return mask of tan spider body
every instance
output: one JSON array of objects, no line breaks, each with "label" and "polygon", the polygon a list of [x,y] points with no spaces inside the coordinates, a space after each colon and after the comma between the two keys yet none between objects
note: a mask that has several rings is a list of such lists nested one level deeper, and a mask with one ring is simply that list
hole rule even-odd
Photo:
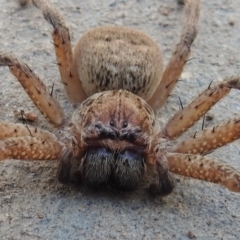
[{"label": "tan spider body", "polygon": [[[198,1],[190,0],[186,1],[186,18],[180,41],[176,46],[169,62],[164,71],[162,55],[156,43],[143,33],[123,27],[102,27],[91,30],[84,34],[72,52],[71,44],[68,29],[59,13],[45,0],[33,0],[34,4],[42,10],[44,16],[52,25],[54,30],[52,35],[60,73],[65,90],[69,100],[75,108],[72,119],[72,145],[68,146],[61,142],[51,133],[20,124],[0,122],[0,160],[11,158],[16,159],[60,159],[58,177],[61,182],[67,182],[74,176],[75,180],[83,179],[90,187],[98,187],[106,183],[123,190],[132,190],[136,188],[148,165],[155,165],[159,176],[158,182],[150,185],[150,192],[164,196],[172,191],[173,183],[170,172],[221,184],[225,186],[232,191],[240,192],[240,172],[221,162],[202,156],[213,149],[220,147],[240,137],[240,118],[233,119],[221,125],[200,132],[174,145],[170,142],[189,128],[202,116],[220,99],[226,95],[232,88],[240,89],[240,77],[232,77],[214,86],[210,86],[192,102],[173,116],[164,128],[161,128],[155,113],[164,103],[176,84],[190,53],[190,48],[196,36],[197,31],[196,27],[199,13],[199,6]],[[10,71],[15,75],[35,104],[48,120],[58,127],[63,127],[67,124],[62,110],[59,104],[47,91],[43,83],[32,71],[27,65],[4,53],[0,53],[0,65],[9,67]],[[78,165],[77,169],[73,169],[73,160],[77,160]]]},{"label": "tan spider body", "polygon": [[148,101],[155,91],[155,86],[158,86],[162,76],[163,70],[163,62],[162,55],[158,46],[153,40],[144,34],[135,30],[129,29],[125,27],[98,27],[85,33],[76,46],[74,51],[75,61],[79,79],[84,79],[82,85],[87,95],[90,96],[100,91],[125,89],[143,98]]}]

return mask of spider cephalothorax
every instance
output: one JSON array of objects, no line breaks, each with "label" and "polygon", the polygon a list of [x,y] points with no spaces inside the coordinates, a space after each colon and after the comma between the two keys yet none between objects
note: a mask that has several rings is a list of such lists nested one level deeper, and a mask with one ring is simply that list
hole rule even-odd
[{"label": "spider cephalothorax", "polygon": [[[240,172],[221,162],[204,156],[207,152],[224,145],[240,137],[240,118],[231,119],[225,123],[199,132],[175,144],[171,142],[189,128],[219,100],[230,92],[231,88],[240,89],[240,77],[231,77],[208,88],[186,107],[178,111],[168,122],[165,127],[161,127],[156,114],[157,110],[163,105],[176,84],[188,59],[191,46],[197,34],[197,22],[199,14],[199,4],[197,0],[185,0],[186,16],[184,26],[179,43],[176,45],[168,64],[164,70],[162,54],[156,43],[144,34],[138,31],[124,27],[99,27],[85,33],[72,51],[69,32],[60,14],[45,0],[33,0],[34,4],[41,9],[46,20],[51,23],[54,29],[52,34],[59,70],[66,93],[75,110],[72,119],[72,144],[65,143],[49,132],[20,124],[0,122],[0,160],[11,158],[16,159],[38,159],[43,160],[50,159],[59,159],[58,179],[65,183],[72,179],[85,181],[88,186],[96,188],[102,185],[108,184],[116,188],[124,190],[132,190],[137,187],[149,164],[155,166],[159,177],[157,182],[150,185],[150,192],[164,196],[172,191],[173,183],[170,172],[221,184],[233,191],[240,192]],[[66,119],[60,105],[46,89],[45,85],[28,66],[8,54],[0,53],[0,66],[8,66],[11,72],[15,75],[35,104],[48,120],[57,127],[62,128],[69,124]],[[22,5],[28,1],[20,1]]]},{"label": "spider cephalothorax", "polygon": [[[95,94],[82,103],[80,107],[74,112],[72,120],[73,124],[74,143],[75,147],[72,156],[78,160],[81,164],[78,172],[90,187],[97,187],[103,184],[109,184],[117,188],[124,190],[132,190],[136,188],[145,170],[145,163],[155,163],[158,153],[152,154],[156,143],[159,144],[159,139],[160,127],[153,111],[147,103],[141,98],[125,90],[115,90],[113,91],[107,91]],[[59,178],[63,183],[69,180],[71,157],[68,155],[64,157],[64,166],[61,166],[59,172]],[[160,178],[164,183],[168,182],[169,189],[164,189],[164,193],[172,190],[173,185],[171,179],[163,171]],[[164,146],[158,151],[164,153]],[[155,157],[150,159],[151,154]]]}]

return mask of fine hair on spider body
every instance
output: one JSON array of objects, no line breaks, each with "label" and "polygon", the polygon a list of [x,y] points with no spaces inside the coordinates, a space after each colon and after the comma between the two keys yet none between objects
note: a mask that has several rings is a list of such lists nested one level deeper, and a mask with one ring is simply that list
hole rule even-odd
[{"label": "fine hair on spider body", "polygon": [[[172,192],[174,185],[172,173],[190,177],[223,185],[231,191],[240,192],[240,172],[223,162],[204,156],[207,153],[240,138],[240,116],[233,118],[222,124],[209,128],[203,129],[192,136],[174,143],[175,139],[195,124],[212,106],[229,93],[231,89],[240,89],[240,76],[231,77],[210,86],[184,108],[180,98],[181,109],[173,115],[164,127],[160,126],[157,114],[158,110],[163,106],[176,85],[185,65],[189,58],[192,44],[197,36],[197,27],[200,9],[198,0],[184,0],[185,18],[180,38],[173,50],[168,63],[164,69],[162,52],[156,43],[147,35],[137,30],[126,27],[112,26],[97,27],[86,32],[72,49],[69,31],[61,14],[46,0],[32,0],[33,4],[40,9],[44,17],[53,27],[52,36],[58,67],[67,98],[74,108],[71,121],[71,128],[72,143],[67,144],[61,139],[47,131],[16,123],[0,122],[0,160],[11,159],[34,160],[59,160],[58,177],[60,182],[67,183],[73,180],[77,182],[85,182],[90,188],[98,188],[103,185],[109,185],[120,190],[129,191],[136,189],[150,165],[154,166],[159,178],[149,186],[149,192],[154,195],[165,196]],[[28,65],[7,53],[0,52],[0,66],[7,66],[12,74],[16,77],[41,113],[57,128],[64,128],[70,124],[66,119],[64,112],[59,103],[53,96],[52,91],[48,92],[46,86]],[[27,5],[27,1],[18,1],[22,5]]]}]

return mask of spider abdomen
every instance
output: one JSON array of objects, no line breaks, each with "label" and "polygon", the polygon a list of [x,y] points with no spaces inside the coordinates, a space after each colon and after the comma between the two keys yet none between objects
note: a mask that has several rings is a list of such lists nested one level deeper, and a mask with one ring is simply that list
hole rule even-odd
[{"label": "spider abdomen", "polygon": [[74,53],[76,67],[80,81],[86,94],[90,96],[95,93],[110,90],[115,90],[124,89],[144,98],[145,100],[149,100],[155,90],[155,86],[159,84],[163,71],[163,63],[162,54],[156,43],[146,35],[138,31],[124,27],[98,27],[84,34],[76,46]]}]

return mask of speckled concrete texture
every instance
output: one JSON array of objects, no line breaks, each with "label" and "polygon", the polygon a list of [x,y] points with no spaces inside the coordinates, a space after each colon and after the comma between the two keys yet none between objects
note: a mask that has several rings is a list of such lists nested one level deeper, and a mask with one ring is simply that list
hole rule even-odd
[{"label": "speckled concrete texture", "polygon": [[[240,194],[232,193],[217,185],[174,175],[176,186],[172,194],[163,199],[149,197],[145,190],[145,184],[133,193],[122,193],[111,190],[92,192],[84,187],[64,186],[56,181],[57,162],[23,161],[6,160],[0,163],[0,239],[6,240],[29,239],[110,239],[174,239],[178,240],[191,239],[229,240],[240,239]],[[240,1],[230,0],[207,1],[203,0],[201,4],[201,15],[198,36],[192,48],[191,61],[189,61],[174,92],[158,115],[163,125],[179,107],[178,96],[186,104],[208,86],[211,81],[216,82],[232,75],[240,75]],[[61,12],[69,26],[74,45],[83,33],[91,28],[105,24],[130,26],[146,33],[154,39],[162,48],[166,64],[174,45],[178,39],[182,24],[183,8],[177,4],[176,0],[130,0],[126,1],[102,0],[81,1],[75,0],[50,0]],[[16,1],[0,0],[0,51],[11,53],[28,63],[41,77],[49,89],[55,84],[55,95],[70,117],[72,110],[65,97],[55,61],[54,51],[51,42],[51,27],[43,18],[41,12],[31,4],[21,9]],[[1,67],[0,72],[0,120],[18,122],[13,111],[21,109],[33,111],[39,118],[33,125],[52,131],[56,134],[63,134],[48,124],[31,102],[20,85],[9,72],[7,68]],[[206,121],[204,125],[213,125],[240,113],[239,92],[233,91],[209,111],[214,118],[210,121]],[[240,170],[240,142],[237,141],[214,152],[209,155],[226,162]],[[201,129],[202,121],[201,121],[185,134]]]}]

